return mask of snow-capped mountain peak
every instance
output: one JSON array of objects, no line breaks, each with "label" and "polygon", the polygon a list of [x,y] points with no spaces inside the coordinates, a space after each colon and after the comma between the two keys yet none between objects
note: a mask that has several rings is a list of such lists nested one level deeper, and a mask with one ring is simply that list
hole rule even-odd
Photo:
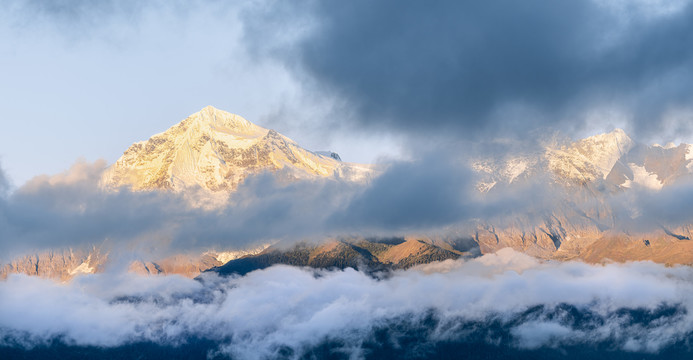
[{"label": "snow-capped mountain peak", "polygon": [[112,188],[128,186],[135,190],[162,189],[180,191],[194,187],[199,187],[210,192],[227,192],[235,190],[247,176],[264,171],[275,171],[283,169],[294,178],[321,177],[359,181],[367,179],[373,173],[370,166],[342,162],[332,157],[320,155],[304,149],[290,139],[276,132],[256,125],[238,115],[207,106],[179,123],[145,141],[134,143],[104,174],[102,180],[104,186]]}]

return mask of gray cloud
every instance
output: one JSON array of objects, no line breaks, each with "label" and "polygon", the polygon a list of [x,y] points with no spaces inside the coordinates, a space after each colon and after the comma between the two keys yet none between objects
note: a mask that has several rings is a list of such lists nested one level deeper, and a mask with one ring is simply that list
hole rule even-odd
[{"label": "gray cloud", "polygon": [[[39,278],[14,275],[0,284],[0,345],[30,347],[45,344],[58,337],[69,345],[114,347],[142,341],[168,345],[180,345],[192,337],[212,340],[220,353],[241,358],[275,357],[288,348],[296,359],[328,340],[336,341],[346,354],[358,358],[368,355],[368,340],[376,329],[387,328],[395,345],[407,327],[425,327],[421,343],[456,342],[481,334],[480,342],[523,348],[609,345],[612,351],[655,352],[687,337],[692,332],[689,306],[692,293],[690,268],[638,263],[595,266],[579,263],[544,263],[508,249],[470,261],[448,261],[394,273],[390,279],[376,280],[352,269],[330,272],[309,270],[280,266],[253,272],[244,277],[218,278],[212,275],[196,281],[176,276],[142,277],[131,274],[104,274],[79,276],[66,285]],[[431,312],[438,321],[425,322]],[[575,318],[581,314],[593,320],[582,321]],[[678,311],[657,313],[663,307]],[[493,327],[499,325],[502,333],[494,332]]]},{"label": "gray cloud", "polygon": [[[638,2],[620,7],[597,1],[557,2],[539,0],[527,2],[506,1],[487,3],[448,1],[432,4],[409,1],[368,2],[358,1],[337,4],[309,3],[298,6],[264,7],[249,19],[248,43],[262,56],[270,54],[280,57],[315,81],[320,92],[330,89],[356,110],[355,120],[361,126],[395,129],[415,134],[438,134],[451,131],[457,136],[472,138],[488,133],[509,135],[535,128],[580,129],[587,125],[585,115],[603,108],[623,111],[636,135],[660,133],[674,126],[685,125],[685,118],[672,125],[671,110],[690,108],[691,82],[693,6],[683,2],[677,10],[662,3],[649,7]],[[267,32],[294,29],[300,25],[307,29],[302,39],[291,44],[267,42]],[[608,118],[600,118],[599,123],[615,122]],[[313,15],[312,22],[306,20],[306,13]],[[271,30],[254,31],[269,26]]]}]

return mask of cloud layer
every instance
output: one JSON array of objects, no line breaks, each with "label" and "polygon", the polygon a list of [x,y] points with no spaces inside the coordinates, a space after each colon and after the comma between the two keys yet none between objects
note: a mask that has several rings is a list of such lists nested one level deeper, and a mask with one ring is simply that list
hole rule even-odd
[{"label": "cloud layer", "polygon": [[[115,347],[138,342],[150,342],[172,346],[180,345],[193,338],[213,340],[221,353],[243,358],[274,357],[288,349],[296,358],[325,343],[340,344],[335,350],[358,357],[369,355],[368,340],[377,329],[388,329],[392,342],[401,341],[408,328],[428,328],[420,344],[474,341],[474,336],[481,336],[483,343],[520,349],[556,348],[609,342],[615,351],[638,352],[656,352],[686,338],[691,331],[690,307],[692,270],[686,267],[666,267],[649,263],[597,266],[575,263],[543,263],[508,249],[470,261],[448,261],[396,273],[386,279],[378,280],[351,269],[332,272],[277,266],[238,278],[217,278],[212,275],[197,281],[174,276],[158,277],[101,274],[78,277],[68,284],[58,284],[48,280],[15,275],[0,284],[0,345],[29,348],[48,343],[55,338],[71,346],[96,346]],[[592,321],[579,321],[578,314],[592,317]],[[464,329],[474,323],[476,330]]]}]

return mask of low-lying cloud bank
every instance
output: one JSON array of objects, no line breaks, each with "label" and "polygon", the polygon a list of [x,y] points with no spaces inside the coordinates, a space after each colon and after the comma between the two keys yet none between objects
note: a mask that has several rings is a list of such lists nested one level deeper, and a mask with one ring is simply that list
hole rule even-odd
[{"label": "low-lying cloud bank", "polygon": [[479,176],[470,169],[464,156],[428,153],[413,161],[389,163],[382,174],[364,185],[330,180],[304,180],[286,183],[269,173],[249,177],[229,198],[226,206],[212,210],[189,205],[193,192],[177,193],[165,192],[106,191],[99,186],[100,175],[107,164],[79,162],[63,174],[36,177],[13,192],[2,195],[2,171],[0,173],[0,228],[0,251],[4,261],[36,251],[106,244],[109,249],[142,252],[155,256],[165,256],[176,253],[240,249],[278,241],[289,244],[305,240],[321,240],[335,236],[400,236],[412,233],[458,232],[468,237],[476,220],[501,227],[522,215],[529,226],[555,211],[575,206],[586,212],[606,204],[612,212],[615,229],[645,233],[663,227],[674,228],[693,223],[690,198],[692,183],[684,179],[657,192],[635,188],[625,192],[611,194],[607,191],[595,198],[585,193],[586,200],[554,184],[548,175],[537,174],[534,178],[509,184],[499,184],[486,194],[475,189]]},{"label": "low-lying cloud bank", "polygon": [[135,343],[151,343],[167,346],[183,346],[193,339],[211,341],[210,353],[241,358],[299,357],[319,348],[339,356],[368,357],[378,353],[378,348],[390,347],[410,356],[418,351],[424,354],[439,344],[475,342],[486,346],[524,351],[610,344],[607,352],[632,352],[655,353],[686,340],[693,331],[690,308],[693,304],[693,270],[689,267],[667,267],[646,262],[597,266],[580,263],[541,262],[506,248],[498,253],[467,261],[447,261],[395,273],[384,279],[377,279],[351,269],[340,271],[320,271],[280,266],[253,272],[244,277],[219,278],[211,274],[198,281],[176,276],[142,277],[130,274],[102,274],[81,276],[66,284],[15,274],[0,284],[0,350],[21,349],[26,351],[58,342],[75,347],[95,346],[112,348]]}]

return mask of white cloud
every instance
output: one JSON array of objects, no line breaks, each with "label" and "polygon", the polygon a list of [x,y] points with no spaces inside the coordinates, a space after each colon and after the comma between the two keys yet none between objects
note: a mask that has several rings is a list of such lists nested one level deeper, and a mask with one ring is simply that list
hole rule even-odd
[{"label": "white cloud", "polygon": [[[531,349],[547,346],[556,347],[611,341],[615,348],[627,351],[656,351],[684,338],[693,328],[688,309],[693,298],[693,270],[687,267],[667,267],[650,263],[615,264],[598,266],[576,263],[541,262],[510,250],[465,262],[460,260],[444,273],[418,270],[397,271],[388,279],[378,280],[351,269],[331,272],[280,266],[253,272],[244,277],[219,278],[212,274],[198,281],[175,276],[161,277],[140,277],[136,275],[99,274],[81,276],[66,284],[58,284],[44,279],[15,275],[0,283],[0,328],[6,341],[40,344],[60,335],[67,344],[111,347],[142,340],[172,346],[194,336],[215,341],[221,351],[243,358],[275,357],[279,349],[289,347],[297,356],[329,339],[337,339],[344,347],[362,355],[369,350],[362,348],[374,329],[400,322],[404,326],[430,326],[432,330],[422,342],[464,341],[466,334],[457,325],[476,320],[479,332],[499,319],[512,338],[511,345]],[[663,306],[680,307],[686,311],[656,315]],[[596,319],[592,322],[573,318],[570,308]],[[629,311],[652,315],[652,320],[634,318]],[[426,325],[424,321],[431,312],[441,321]]]}]

